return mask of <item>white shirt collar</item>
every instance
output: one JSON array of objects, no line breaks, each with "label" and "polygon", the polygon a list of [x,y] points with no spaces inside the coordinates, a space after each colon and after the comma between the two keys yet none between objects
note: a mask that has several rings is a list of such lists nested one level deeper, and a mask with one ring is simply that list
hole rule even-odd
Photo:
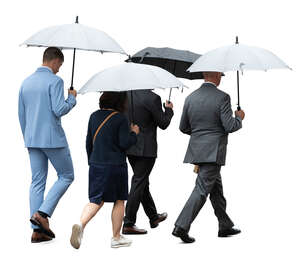
[{"label": "white shirt collar", "polygon": [[203,82],[206,83],[212,84],[216,87],[217,87],[215,83],[208,81]]},{"label": "white shirt collar", "polygon": [[50,67],[46,66],[41,66],[41,68],[47,68],[49,70],[53,73],[53,71]]}]

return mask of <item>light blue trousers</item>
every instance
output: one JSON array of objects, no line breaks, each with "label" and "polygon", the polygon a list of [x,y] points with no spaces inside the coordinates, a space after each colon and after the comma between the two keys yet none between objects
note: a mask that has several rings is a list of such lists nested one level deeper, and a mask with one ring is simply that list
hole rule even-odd
[{"label": "light blue trousers", "polygon": [[[30,217],[37,211],[41,211],[47,214],[51,217],[60,199],[66,191],[74,179],[74,171],[70,151],[68,147],[62,148],[28,148],[30,159],[32,174],[32,182],[30,188]],[[44,200],[44,195],[48,171],[48,159],[55,169],[57,173],[58,179],[51,188],[48,193]],[[32,225],[32,228],[37,228],[36,226]]]}]

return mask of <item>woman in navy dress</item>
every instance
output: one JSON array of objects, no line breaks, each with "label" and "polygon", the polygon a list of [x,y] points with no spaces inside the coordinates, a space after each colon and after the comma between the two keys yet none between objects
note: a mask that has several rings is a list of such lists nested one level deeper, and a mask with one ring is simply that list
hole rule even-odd
[{"label": "woman in navy dress", "polygon": [[86,225],[96,214],[105,202],[113,202],[112,216],[113,236],[111,242],[111,247],[129,246],[132,242],[121,235],[120,232],[124,215],[124,202],[128,196],[128,173],[126,159],[126,150],[136,143],[139,132],[139,128],[136,124],[130,126],[124,113],[127,109],[127,97],[126,92],[104,92],[100,98],[99,103],[100,109],[90,115],[86,143],[86,148],[89,165],[89,202],[83,210],[80,220],[80,224],[73,225],[71,239],[71,245],[77,249],[80,247],[83,231]]}]

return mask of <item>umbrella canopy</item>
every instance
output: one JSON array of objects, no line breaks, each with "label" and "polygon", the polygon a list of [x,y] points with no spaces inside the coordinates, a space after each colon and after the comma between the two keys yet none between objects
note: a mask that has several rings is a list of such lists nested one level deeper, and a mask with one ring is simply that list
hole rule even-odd
[{"label": "umbrella canopy", "polygon": [[187,69],[202,55],[185,50],[181,50],[165,47],[167,48],[161,48],[147,47],[133,55],[133,56],[126,60],[126,62],[130,62],[139,63],[157,66],[163,68],[177,77],[182,78],[193,80],[194,79],[203,79],[203,76],[201,72],[191,73],[187,72]]},{"label": "umbrella canopy", "polygon": [[227,72],[227,71],[260,70],[266,71],[270,69],[290,68],[280,59],[276,55],[271,52],[267,50],[262,48],[249,46],[241,44],[233,44],[235,45],[224,46],[208,52],[201,56],[188,70],[189,72],[210,71]]},{"label": "umbrella canopy", "polygon": [[38,32],[33,35],[28,39],[21,44],[22,45],[40,47],[57,47],[63,49],[73,49],[73,65],[72,70],[71,85],[70,89],[73,89],[74,68],[75,64],[75,57],[76,49],[88,51],[95,51],[103,53],[108,52],[118,53],[127,55],[120,45],[106,33],[97,29],[86,26],[78,23],[78,15],[74,24],[68,24],[57,26],[49,27],[42,30]]},{"label": "umbrella canopy", "polygon": [[108,68],[94,75],[77,93],[84,94],[90,92],[117,91],[124,91],[135,90],[150,89],[159,88],[163,89],[168,88],[176,88],[185,86],[177,78],[170,73],[165,70],[155,66],[141,64],[129,63],[125,63],[114,67]]},{"label": "umbrella canopy", "polygon": [[187,70],[191,72],[210,71],[222,72],[233,71],[237,71],[237,81],[238,103],[238,111],[240,108],[239,81],[239,71],[250,70],[261,70],[266,71],[270,69],[291,68],[287,65],[279,58],[274,54],[266,49],[239,44],[237,36],[236,39],[236,43],[233,45],[221,47],[208,52],[204,54],[196,60],[196,62]]},{"label": "umbrella canopy", "polygon": [[33,35],[28,39],[21,44],[22,45],[40,47],[50,47],[48,46],[56,47],[64,49],[77,49],[89,51],[97,51],[102,53],[107,52],[113,52],[117,53],[126,54],[122,48],[116,41],[103,31],[83,25],[78,23],[68,24],[57,26],[49,27],[42,30],[38,32]]}]

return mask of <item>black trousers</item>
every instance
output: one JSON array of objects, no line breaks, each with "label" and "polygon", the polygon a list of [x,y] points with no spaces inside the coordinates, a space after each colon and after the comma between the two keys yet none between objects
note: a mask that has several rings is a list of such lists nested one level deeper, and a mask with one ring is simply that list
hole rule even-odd
[{"label": "black trousers", "polygon": [[150,221],[153,221],[157,219],[157,212],[155,204],[150,192],[149,187],[149,176],[153,167],[155,163],[155,158],[150,157],[146,157],[128,156],[128,159],[131,166],[134,174],[132,178],[130,191],[127,202],[125,212],[124,222],[124,226],[127,227],[135,225],[137,212],[141,203],[144,209],[144,210]]},{"label": "black trousers", "polygon": [[226,212],[226,200],[223,194],[223,189],[221,175],[220,173],[221,167],[220,165],[212,164],[200,164],[200,170],[197,177],[194,189],[191,194],[180,214],[176,221],[175,226],[181,227],[187,231],[189,231],[191,225],[194,220],[205,203],[208,195],[210,196],[210,200],[219,223],[219,230],[230,228],[234,225],[232,221]]}]

